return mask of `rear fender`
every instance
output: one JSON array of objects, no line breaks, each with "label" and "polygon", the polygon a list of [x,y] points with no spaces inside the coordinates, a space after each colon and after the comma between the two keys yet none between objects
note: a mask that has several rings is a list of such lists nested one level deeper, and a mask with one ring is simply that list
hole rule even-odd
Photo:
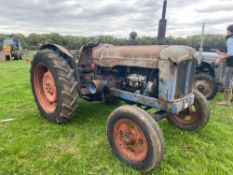
[{"label": "rear fender", "polygon": [[80,78],[77,65],[75,61],[74,57],[70,52],[69,50],[62,46],[54,44],[45,44],[47,45],[43,45],[40,49],[41,50],[45,49],[49,49],[54,51],[60,55],[61,55],[61,57],[65,59],[70,66],[74,71],[75,80],[78,82],[78,92],[80,95]]}]

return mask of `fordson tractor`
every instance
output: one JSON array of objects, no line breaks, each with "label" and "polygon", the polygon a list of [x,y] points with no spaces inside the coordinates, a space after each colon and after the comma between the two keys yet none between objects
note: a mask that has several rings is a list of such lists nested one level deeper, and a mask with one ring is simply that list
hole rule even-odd
[{"label": "fordson tractor", "polygon": [[217,59],[219,54],[215,53],[215,49],[212,49],[212,52],[203,52],[204,40],[205,37],[204,32],[205,28],[205,24],[204,22],[202,29],[201,42],[199,52],[196,52],[196,53],[194,57],[198,59],[198,64],[194,78],[194,88],[196,89],[200,92],[209,100],[213,99],[216,95],[218,91],[223,89],[224,74],[226,66],[226,62],[225,61],[216,67],[215,63],[216,59]]},{"label": "fordson tractor", "polygon": [[[108,103],[115,103],[120,99],[129,104],[119,107],[111,113],[107,121],[107,135],[110,147],[115,156],[122,161],[133,168],[141,172],[147,172],[158,166],[163,156],[164,148],[164,141],[162,133],[157,122],[163,118],[167,118],[170,123],[184,130],[191,131],[197,131],[201,129],[208,123],[210,115],[210,109],[206,98],[192,87],[194,74],[196,69],[196,61],[194,58],[194,49],[184,46],[170,46],[164,45],[142,46],[115,46],[107,44],[98,44],[93,43],[82,46],[79,57],[75,59],[68,50],[61,46],[53,44],[49,44],[42,46],[32,61],[31,70],[31,80],[32,88],[36,103],[39,110],[44,117],[51,121],[59,123],[63,123],[71,119],[73,114],[77,107],[77,98],[83,98],[90,101],[102,101]],[[149,113],[148,110],[154,108],[158,110],[154,113]]]},{"label": "fordson tractor", "polygon": [[216,53],[212,52],[203,52],[201,59],[201,63],[197,66],[197,70],[194,79],[194,88],[201,92],[205,97],[209,100],[213,99],[216,95],[218,91],[223,89],[222,85],[223,83],[223,79],[226,66],[226,65],[225,61],[219,65],[217,66],[216,67],[214,63],[218,56]]},{"label": "fordson tractor", "polygon": [[[194,49],[184,46],[170,46],[164,45],[142,46],[115,46],[107,44],[101,44],[92,43],[82,46],[78,57],[74,58],[68,50],[61,46],[53,44],[47,44],[41,47],[40,51],[36,54],[32,62],[31,71],[31,81],[34,97],[39,110],[44,117],[51,121],[59,123],[63,123],[71,119],[73,114],[77,107],[77,98],[83,98],[89,101],[102,101],[106,103],[117,103],[120,99],[129,104],[117,108],[110,115],[107,121],[107,137],[112,151],[117,158],[133,168],[143,173],[148,172],[157,167],[162,159],[164,150],[164,141],[162,133],[157,122],[165,117],[172,124],[184,130],[191,131],[198,131],[204,127],[208,123],[210,116],[210,109],[207,100],[200,92],[193,89],[194,75],[196,71],[196,66],[198,61],[194,58]],[[165,15],[167,1],[164,0],[162,18],[159,24],[159,44],[163,44],[165,35],[166,23]],[[155,113],[147,112],[151,109],[158,109]]]}]

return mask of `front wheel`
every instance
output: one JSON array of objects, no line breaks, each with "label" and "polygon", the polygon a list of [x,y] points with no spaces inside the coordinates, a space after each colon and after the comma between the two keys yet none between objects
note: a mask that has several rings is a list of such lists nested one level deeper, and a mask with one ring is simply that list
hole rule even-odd
[{"label": "front wheel", "polygon": [[116,157],[124,162],[131,167],[144,173],[150,171],[157,166],[162,158],[164,146],[163,137],[160,129],[156,122],[148,113],[141,109],[137,107],[131,106],[124,106],[118,108],[110,114],[107,124],[107,135],[112,152],[116,155]]},{"label": "front wheel", "polygon": [[168,121],[176,126],[181,129],[189,131],[197,131],[201,129],[208,123],[210,116],[210,108],[206,99],[201,93],[195,90],[194,91],[195,98],[194,100],[194,104],[186,109],[185,109],[178,114],[168,116]]}]

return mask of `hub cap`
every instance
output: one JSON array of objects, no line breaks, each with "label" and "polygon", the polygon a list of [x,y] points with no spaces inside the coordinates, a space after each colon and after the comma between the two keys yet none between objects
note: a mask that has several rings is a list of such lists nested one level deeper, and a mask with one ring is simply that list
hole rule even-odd
[{"label": "hub cap", "polygon": [[142,161],[145,159],[148,152],[148,144],[146,138],[144,134],[140,128],[137,124],[127,119],[120,119],[116,124],[114,128],[114,139],[117,146],[122,155],[127,159],[131,161],[137,162]]},{"label": "hub cap", "polygon": [[195,83],[195,89],[196,89],[200,92],[206,96],[208,96],[211,92],[211,85],[208,81],[204,80],[196,80]]},{"label": "hub cap", "polygon": [[36,94],[38,101],[45,112],[49,113],[53,113],[55,111],[57,104],[57,90],[55,82],[52,74],[48,67],[44,65],[40,64],[36,66],[34,73],[34,86]]},{"label": "hub cap", "polygon": [[185,125],[189,125],[196,121],[198,118],[197,108],[195,104],[191,106],[178,114],[174,116],[176,120],[180,123]]},{"label": "hub cap", "polygon": [[51,71],[49,71],[45,73],[43,77],[43,89],[47,98],[49,101],[50,102],[52,103],[56,101],[56,89],[55,82],[52,75]]}]

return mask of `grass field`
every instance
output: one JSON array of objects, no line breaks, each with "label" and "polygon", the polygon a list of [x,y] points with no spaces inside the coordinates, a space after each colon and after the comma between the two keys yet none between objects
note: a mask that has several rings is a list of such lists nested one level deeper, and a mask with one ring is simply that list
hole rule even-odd
[{"label": "grass field", "polygon": [[[40,115],[35,105],[31,90],[29,78],[30,64],[24,61],[17,61],[13,62],[0,62],[0,120],[13,117],[15,121],[0,124],[0,175],[6,175],[21,174],[25,175],[40,174],[44,175],[67,174],[92,174],[90,175],[102,174],[106,175],[111,174],[140,174],[119,161],[113,156],[108,145],[106,134],[106,123],[108,116],[117,106],[101,104],[91,104],[82,100],[78,100],[78,108],[74,116],[73,120],[63,125],[59,125],[49,122]],[[206,174],[215,175],[231,175],[233,167],[233,105],[228,108],[219,108],[215,103],[222,98],[222,94],[219,94],[216,99],[210,102],[212,112],[211,119],[207,127],[197,133],[184,132],[171,125],[165,120],[158,122],[163,132],[165,141],[165,152],[163,160],[158,168],[149,174],[179,175],[202,175]]]}]

